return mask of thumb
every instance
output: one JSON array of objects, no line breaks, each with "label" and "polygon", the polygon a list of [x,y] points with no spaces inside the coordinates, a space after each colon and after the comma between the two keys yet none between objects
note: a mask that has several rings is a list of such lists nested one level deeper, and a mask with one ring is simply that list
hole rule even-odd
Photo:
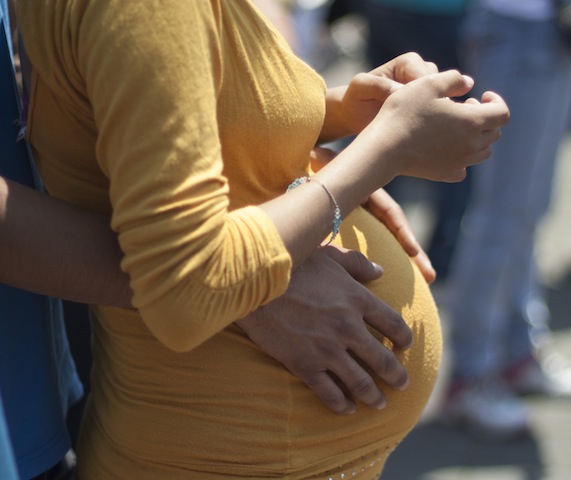
[{"label": "thumb", "polygon": [[383,272],[383,268],[367,259],[363,254],[357,251],[331,245],[322,247],[331,258],[342,267],[356,280],[360,282],[365,282],[375,280],[382,276]]},{"label": "thumb", "polygon": [[459,97],[468,93],[474,87],[474,80],[470,77],[466,75],[462,75],[458,70],[449,70],[447,71],[435,74],[430,77],[430,81],[432,81],[435,89],[439,96],[444,97]]}]

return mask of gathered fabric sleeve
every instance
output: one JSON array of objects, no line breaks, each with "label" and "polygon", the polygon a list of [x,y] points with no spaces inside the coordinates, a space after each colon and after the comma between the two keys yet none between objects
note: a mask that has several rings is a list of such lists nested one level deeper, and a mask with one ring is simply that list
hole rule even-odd
[{"label": "gathered fabric sleeve", "polygon": [[122,267],[130,275],[134,296],[133,302],[148,327],[161,342],[178,352],[192,349],[234,321],[284,292],[289,280],[291,259],[270,219],[258,208],[253,206],[228,212],[228,183],[222,172],[223,166],[217,121],[217,97],[221,82],[220,18],[216,2],[204,1],[148,0],[144,2],[117,0],[84,1],[84,10],[78,18],[75,58],[84,81],[98,131],[97,161],[110,182],[110,200],[113,208],[112,225],[125,255]]}]

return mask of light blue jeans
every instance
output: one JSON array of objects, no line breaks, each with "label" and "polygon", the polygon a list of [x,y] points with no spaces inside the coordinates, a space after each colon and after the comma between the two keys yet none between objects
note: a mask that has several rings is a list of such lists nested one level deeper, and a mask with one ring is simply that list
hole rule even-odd
[{"label": "light blue jeans", "polygon": [[511,122],[502,129],[502,137],[493,147],[493,157],[472,169],[472,193],[450,274],[451,303],[450,308],[452,349],[454,356],[453,376],[466,378],[488,376],[499,372],[508,364],[531,354],[530,321],[541,324],[543,319],[526,316],[530,300],[542,297],[537,283],[534,250],[536,227],[549,205],[555,160],[560,140],[566,127],[571,93],[571,56],[564,46],[552,21],[527,21],[498,15],[486,10],[475,2],[473,9],[468,12],[462,34],[466,72],[476,79],[475,95],[489,89],[497,92],[506,100],[511,112]]}]

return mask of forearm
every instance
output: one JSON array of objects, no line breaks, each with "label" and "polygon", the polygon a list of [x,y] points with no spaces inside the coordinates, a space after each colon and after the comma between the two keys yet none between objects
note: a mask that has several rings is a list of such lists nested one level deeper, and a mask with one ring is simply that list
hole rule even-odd
[{"label": "forearm", "polygon": [[103,215],[86,212],[33,190],[0,177],[0,236],[3,246],[0,250],[0,282],[34,292],[79,302],[127,307],[131,306],[131,293],[127,275],[120,270],[119,266],[122,256],[116,237],[109,226],[109,218]]},{"label": "forearm", "polygon": [[370,149],[370,137],[379,137],[378,128],[372,126],[358,137],[334,159],[312,177],[315,181],[303,185],[261,206],[264,211],[270,216],[291,256],[294,268],[300,265],[319,243],[331,233],[334,211],[334,204],[327,192],[320,184],[325,185],[335,199],[341,211],[342,219],[346,216],[373,192],[393,179],[398,172],[395,160],[395,150],[388,145],[377,150]]}]

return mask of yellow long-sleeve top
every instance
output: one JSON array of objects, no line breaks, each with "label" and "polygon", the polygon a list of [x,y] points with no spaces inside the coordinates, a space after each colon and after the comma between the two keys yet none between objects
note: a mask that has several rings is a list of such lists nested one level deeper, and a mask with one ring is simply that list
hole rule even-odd
[{"label": "yellow long-sleeve top", "polygon": [[[309,148],[315,143],[324,116],[323,82],[300,62],[284,62],[284,54],[276,55],[275,35],[240,2],[135,2],[75,1],[51,2],[22,9],[22,27],[30,57],[41,77],[34,87],[35,104],[29,133],[51,192],[64,199],[99,211],[113,212],[112,223],[125,253],[124,269],[131,275],[135,304],[151,331],[170,348],[190,349],[254,307],[282,293],[287,286],[290,260],[271,222],[256,207],[228,213],[228,177],[232,183],[234,207],[249,205],[283,192],[291,178],[292,166],[302,172]],[[288,169],[278,166],[287,160]],[[279,141],[267,142],[274,135]]]},{"label": "yellow long-sleeve top", "polygon": [[415,347],[398,355],[409,371],[411,386],[403,393],[384,388],[390,407],[377,412],[360,405],[356,414],[343,418],[328,411],[302,382],[257,348],[232,321],[283,292],[288,283],[291,261],[272,223],[255,205],[281,194],[291,180],[305,173],[310,151],[318,137],[324,117],[324,81],[299,60],[247,0],[44,0],[19,0],[18,17],[27,52],[34,66],[28,133],[49,193],[87,209],[110,213],[125,256],[122,266],[131,277],[137,311],[94,306],[92,395],[87,408],[79,448],[78,480],[104,479],[330,478],[373,477],[381,470],[386,455],[417,422],[435,381],[440,357],[440,332],[435,308],[425,281],[387,230],[361,209],[345,219],[339,241],[349,248],[358,248],[385,267],[385,277],[369,287],[403,315],[415,333]]}]

